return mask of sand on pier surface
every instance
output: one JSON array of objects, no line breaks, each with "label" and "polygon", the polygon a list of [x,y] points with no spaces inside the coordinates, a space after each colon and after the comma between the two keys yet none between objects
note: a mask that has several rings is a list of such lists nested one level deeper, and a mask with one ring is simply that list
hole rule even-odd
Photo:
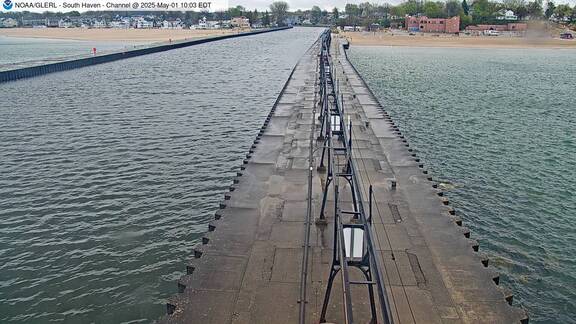
[{"label": "sand on pier surface", "polygon": [[97,29],[75,28],[0,28],[0,36],[18,37],[25,38],[37,38],[60,39],[79,40],[102,41],[126,41],[149,42],[155,42],[173,40],[173,41],[186,39],[208,37],[241,32],[238,30],[229,29],[225,30],[201,30],[179,29]]},{"label": "sand on pier surface", "polygon": [[576,40],[563,40],[558,38],[542,37],[532,37],[492,36],[475,36],[461,35],[461,36],[442,34],[429,34],[419,33],[414,35],[410,35],[405,32],[345,32],[341,34],[350,41],[351,45],[368,46],[400,46],[423,47],[451,47],[474,48],[571,48],[576,49]]}]

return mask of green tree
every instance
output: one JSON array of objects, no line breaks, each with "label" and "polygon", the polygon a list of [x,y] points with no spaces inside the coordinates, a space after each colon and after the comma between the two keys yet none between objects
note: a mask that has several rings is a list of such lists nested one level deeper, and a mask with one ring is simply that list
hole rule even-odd
[{"label": "green tree", "polygon": [[525,0],[503,0],[502,3],[502,8],[504,9],[513,10],[513,11],[517,9],[517,8],[521,6],[525,6],[526,4]]},{"label": "green tree", "polygon": [[239,6],[233,7],[228,9],[227,14],[227,16],[231,18],[243,16],[246,10],[243,6],[237,5]]},{"label": "green tree", "polygon": [[448,17],[450,17],[459,16],[463,11],[463,9],[460,3],[456,0],[450,0],[445,3],[445,12]]},{"label": "green tree", "polygon": [[526,5],[520,5],[514,10],[519,20],[524,20],[529,13]]},{"label": "green tree", "polygon": [[441,18],[445,16],[443,8],[443,4],[440,2],[438,2],[429,1],[424,4],[424,15],[425,15],[430,18]]},{"label": "green tree", "polygon": [[270,16],[268,11],[266,10],[263,16],[262,23],[265,26],[270,26],[271,22]]},{"label": "green tree", "polygon": [[475,0],[472,6],[473,10],[473,19],[475,23],[484,23],[490,21],[494,16],[497,10],[497,4],[489,1],[490,0]]},{"label": "green tree", "polygon": [[465,15],[468,16],[469,14],[469,7],[466,1],[467,0],[463,0],[461,5]]},{"label": "green tree", "polygon": [[255,23],[258,19],[258,14],[257,10],[252,11],[254,12],[249,11],[245,12],[245,17],[250,20],[248,21],[252,24]]},{"label": "green tree", "polygon": [[472,24],[472,19],[469,15],[465,15],[462,11],[462,13],[460,16],[460,30],[464,30],[466,27]]},{"label": "green tree", "polygon": [[375,11],[376,7],[368,2],[360,3],[358,7],[361,13],[361,16],[365,17],[369,17],[373,15]]},{"label": "green tree", "polygon": [[572,10],[568,4],[560,4],[555,8],[554,13],[555,17],[560,20],[563,21],[568,18],[571,18],[572,12]]},{"label": "green tree", "polygon": [[346,4],[345,9],[345,13],[350,16],[358,16],[362,13],[361,12],[359,8],[358,5],[354,4]]},{"label": "green tree", "polygon": [[271,12],[274,18],[276,24],[279,26],[285,25],[285,21],[289,7],[288,3],[283,1],[275,1],[277,2],[273,2],[270,6]]},{"label": "green tree", "polygon": [[420,1],[414,0],[409,0],[405,2],[400,4],[399,6],[402,6],[406,14],[411,15],[415,15],[423,12],[423,9]]},{"label": "green tree", "polygon": [[332,11],[333,20],[334,22],[338,20],[339,18],[339,11],[337,7],[334,7]]},{"label": "green tree", "polygon": [[377,7],[377,9],[378,17],[383,18],[385,19],[383,20],[388,20],[388,17],[390,13],[390,5],[386,3],[383,5],[381,5]]},{"label": "green tree", "polygon": [[400,5],[396,6],[395,6],[390,9],[390,14],[393,16],[398,17],[402,17],[406,15],[407,14],[404,7]]},{"label": "green tree", "polygon": [[532,18],[537,18],[542,17],[543,13],[541,12],[543,11],[542,0],[535,0],[528,3],[527,8],[528,15]]},{"label": "green tree", "polygon": [[226,19],[226,13],[221,11],[218,11],[214,13],[213,18],[216,20],[221,22],[221,21]]},{"label": "green tree", "polygon": [[311,20],[312,24],[316,24],[315,25],[319,23],[321,18],[322,18],[322,13],[321,9],[317,6],[313,6],[311,10]]},{"label": "green tree", "polygon": [[556,7],[553,1],[552,2],[551,0],[547,2],[545,13],[545,17],[548,19],[550,19],[553,14]]}]

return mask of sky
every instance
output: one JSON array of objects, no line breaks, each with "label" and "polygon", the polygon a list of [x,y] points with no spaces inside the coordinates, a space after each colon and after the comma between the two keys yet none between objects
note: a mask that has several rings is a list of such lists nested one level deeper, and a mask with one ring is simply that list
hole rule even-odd
[{"label": "sky", "polygon": [[[321,8],[330,11],[333,7],[343,8],[348,3],[353,3],[357,4],[367,1],[351,0],[284,0],[290,5],[290,11],[300,9],[304,10],[310,8],[315,5]],[[276,0],[228,0],[230,6],[240,5],[248,9],[253,9],[264,10],[268,9],[270,4]],[[397,4],[403,1],[401,0],[397,0],[381,1],[376,0],[368,2],[375,3],[384,3]],[[572,5],[576,5],[576,0],[555,0],[555,4],[568,3]],[[543,1],[545,4],[546,0]]]}]

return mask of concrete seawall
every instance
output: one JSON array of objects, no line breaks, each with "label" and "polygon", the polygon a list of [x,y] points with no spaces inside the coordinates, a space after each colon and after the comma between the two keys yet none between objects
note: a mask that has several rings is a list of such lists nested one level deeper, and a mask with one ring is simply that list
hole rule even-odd
[{"label": "concrete seawall", "polygon": [[[344,47],[336,41],[331,45],[331,55],[326,56],[320,40],[303,57],[295,68],[267,118],[214,218],[186,268],[187,272],[178,282],[179,294],[169,300],[163,323],[364,323],[374,320],[379,323],[528,323],[525,311],[511,306],[512,295],[498,287],[498,275],[488,267],[488,260],[478,254],[478,243],[470,238],[470,232],[466,229],[396,126],[346,57]],[[357,228],[362,218],[351,216],[360,213],[355,207],[359,198],[369,211],[369,229],[374,238],[375,264],[358,262],[358,269],[370,268],[372,278],[365,279],[360,271],[351,271],[347,279],[342,259],[336,265],[342,277],[336,276],[323,319],[323,307],[337,248],[334,242],[345,244],[346,236],[338,237],[343,224]],[[357,180],[331,185],[330,169],[320,167],[325,148],[334,144],[326,139],[325,130],[338,132],[333,143],[349,138],[350,156],[354,166],[347,173],[357,173]],[[320,118],[327,97],[336,106],[344,125],[350,125],[349,133],[329,123],[331,118]],[[364,288],[375,284],[381,276],[388,310],[374,306],[374,296]],[[326,209],[321,220],[322,200],[326,198]],[[326,84],[337,91],[326,96]],[[324,75],[330,75],[329,82],[321,82]],[[353,296],[351,305],[347,305],[347,296]],[[354,194],[353,185],[357,186],[358,194]]]},{"label": "concrete seawall", "polygon": [[287,29],[292,27],[280,27],[278,28],[259,30],[250,32],[226,35],[208,38],[185,41],[139,49],[100,55],[70,60],[48,64],[15,69],[14,70],[0,71],[0,83],[26,78],[38,76],[50,73],[68,70],[99,64],[160,52],[201,44],[226,39],[255,35]]}]

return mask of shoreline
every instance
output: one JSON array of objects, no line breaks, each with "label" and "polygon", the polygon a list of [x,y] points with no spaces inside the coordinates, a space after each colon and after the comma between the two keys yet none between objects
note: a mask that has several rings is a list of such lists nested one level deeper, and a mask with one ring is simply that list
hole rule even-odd
[{"label": "shoreline", "polygon": [[356,44],[351,44],[351,48],[353,47],[382,48],[410,48],[433,49],[457,49],[480,50],[518,50],[522,49],[541,50],[562,50],[571,51],[576,50],[576,46],[574,47],[560,47],[542,46],[522,47],[518,46],[514,47],[510,46],[495,46],[491,47],[485,46],[453,46],[431,45],[396,45],[382,44],[378,45]]},{"label": "shoreline", "polygon": [[485,36],[463,36],[424,34],[413,35],[403,34],[377,33],[355,32],[346,32],[341,34],[349,41],[352,46],[370,46],[375,47],[379,46],[394,47],[420,47],[447,48],[504,49],[576,49],[576,40],[564,40],[553,38],[520,37],[500,36],[495,37]]},{"label": "shoreline", "polygon": [[0,36],[15,38],[26,38],[43,39],[62,40],[112,42],[151,42],[178,41],[225,35],[238,33],[241,31],[232,29],[228,30],[201,30],[179,29],[94,29],[72,28],[6,28],[0,30]]}]

